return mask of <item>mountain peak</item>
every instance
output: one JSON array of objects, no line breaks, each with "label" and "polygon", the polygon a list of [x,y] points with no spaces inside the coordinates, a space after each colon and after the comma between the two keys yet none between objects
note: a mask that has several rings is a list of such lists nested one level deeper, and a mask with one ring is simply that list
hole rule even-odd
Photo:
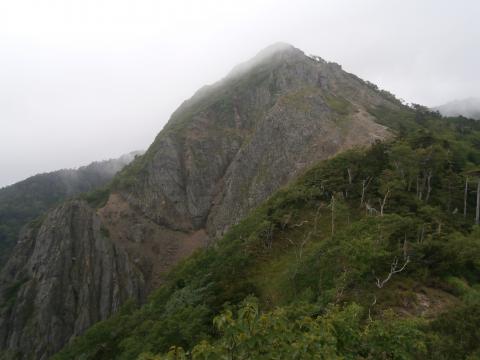
[{"label": "mountain peak", "polygon": [[[75,201],[52,209],[45,217],[26,229],[11,258],[0,275],[0,304],[11,287],[18,289],[14,307],[0,314],[0,352],[5,349],[22,352],[25,358],[46,358],[95,322],[103,319],[118,310],[118,306],[130,297],[138,301],[164,281],[167,272],[182,259],[218,238],[276,191],[286,185],[314,164],[347,149],[366,146],[380,139],[390,138],[391,134],[368,110],[380,106],[387,111],[398,107],[396,102],[363,81],[288,44],[276,43],[262,50],[252,59],[236,68],[229,77],[199,91],[175,111],[166,127],[158,135],[146,153],[120,172],[107,189],[84,196],[87,202]],[[27,306],[30,319],[24,316]],[[90,303],[88,299],[102,299]],[[51,318],[61,319],[52,323]]]},{"label": "mountain peak", "polygon": [[277,53],[288,52],[294,52],[296,51],[304,53],[302,51],[296,48],[292,45],[288,43],[282,42],[277,42],[268,46],[263,49],[258,53],[257,53],[256,57],[261,57],[270,56]]},{"label": "mountain peak", "polygon": [[266,63],[272,63],[276,61],[283,61],[297,57],[306,56],[304,52],[290,44],[282,42],[278,42],[268,46],[260,51],[252,58],[234,67],[229,74],[228,77],[236,76],[240,76],[254,67],[261,64]]}]

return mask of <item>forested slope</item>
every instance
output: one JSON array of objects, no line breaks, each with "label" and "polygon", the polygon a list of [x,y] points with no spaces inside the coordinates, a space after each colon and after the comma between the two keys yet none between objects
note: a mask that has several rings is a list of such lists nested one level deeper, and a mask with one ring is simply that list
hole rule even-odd
[{"label": "forested slope", "polygon": [[460,118],[443,118],[419,106],[391,112],[378,107],[370,109],[371,114],[397,132],[394,140],[345,152],[308,170],[291,185],[277,192],[216,243],[196,253],[171,271],[165,284],[154,293],[147,304],[138,308],[131,302],[109,320],[97,324],[54,357],[54,359],[226,359],[473,359],[480,356],[480,231],[478,224],[478,191],[480,156],[480,123]]}]

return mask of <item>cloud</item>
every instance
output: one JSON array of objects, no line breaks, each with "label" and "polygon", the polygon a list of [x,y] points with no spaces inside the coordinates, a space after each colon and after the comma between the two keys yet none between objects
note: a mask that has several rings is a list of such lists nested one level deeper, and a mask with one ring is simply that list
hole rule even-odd
[{"label": "cloud", "polygon": [[407,100],[428,105],[444,103],[452,99],[479,95],[480,76],[477,67],[480,62],[480,27],[476,26],[480,5],[475,1],[405,1],[357,0],[239,1],[207,0],[203,1],[109,0],[14,0],[0,1],[0,186],[39,172],[75,166],[120,155],[133,149],[146,148],[178,105],[202,86],[222,78],[237,64],[247,60],[269,44],[281,41],[290,43],[306,52],[342,64],[345,69],[373,82]]}]

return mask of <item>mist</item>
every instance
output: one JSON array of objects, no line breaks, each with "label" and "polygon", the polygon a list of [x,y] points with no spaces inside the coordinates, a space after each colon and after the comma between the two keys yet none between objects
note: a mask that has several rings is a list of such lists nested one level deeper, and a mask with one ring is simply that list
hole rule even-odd
[{"label": "mist", "polygon": [[473,119],[480,120],[480,98],[468,98],[460,100],[455,100],[439,106],[433,108],[438,111],[444,116],[457,116],[461,115]]},{"label": "mist", "polygon": [[407,101],[433,106],[453,100],[478,96],[480,92],[480,73],[477,68],[480,61],[480,28],[477,24],[480,5],[477,1],[385,1],[377,0],[355,1],[231,1],[189,1],[163,2],[151,0],[123,1],[119,0],[89,1],[6,0],[0,3],[0,187],[37,173],[84,165],[96,160],[115,158],[136,149],[146,149],[177,107],[203,85],[212,83],[227,75],[234,66],[247,60],[269,45],[280,41],[292,44],[304,51],[341,64],[344,69],[372,82]]}]

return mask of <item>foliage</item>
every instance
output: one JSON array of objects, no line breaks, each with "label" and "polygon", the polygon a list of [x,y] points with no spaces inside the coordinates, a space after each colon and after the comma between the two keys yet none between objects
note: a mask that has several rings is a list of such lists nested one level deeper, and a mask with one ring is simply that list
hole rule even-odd
[{"label": "foliage", "polygon": [[278,192],[213,245],[196,253],[172,270],[167,280],[142,307],[124,312],[96,325],[56,355],[55,359],[177,359],[254,358],[265,359],[286,358],[405,359],[452,359],[478,355],[480,342],[477,289],[480,283],[480,229],[474,225],[475,189],[470,189],[464,198],[465,170],[480,165],[480,124],[466,119],[445,119],[423,109],[391,111],[377,107],[371,111],[384,123],[397,130],[398,136],[393,142],[373,144],[371,148],[348,151],[310,169],[294,183]]},{"label": "foliage", "polygon": [[91,206],[96,208],[100,208],[104,206],[108,200],[110,194],[110,190],[108,186],[103,187],[98,189],[95,189],[91,191],[80,195],[80,198],[88,202]]},{"label": "foliage", "polygon": [[[211,342],[204,341],[195,346],[189,354],[179,347],[173,347],[166,356],[150,357],[154,359],[252,359],[368,359],[372,358],[407,359],[420,358],[427,352],[426,339],[421,330],[422,322],[395,318],[392,314],[385,314],[385,320],[363,321],[364,312],[361,307],[353,303],[342,309],[337,306],[328,306],[322,315],[311,315],[320,311],[315,306],[301,303],[279,308],[262,314],[255,298],[247,298],[240,306],[235,315],[231,310],[226,310],[212,320],[220,334],[219,338]],[[138,357],[148,359],[147,354]]]},{"label": "foliage", "polygon": [[91,192],[85,195],[85,199],[95,205],[100,205],[105,198],[108,190],[104,189],[95,191],[93,190],[105,186],[112,178],[114,174],[125,162],[121,159],[93,163],[77,170],[62,170],[54,172],[36,175],[13,185],[0,189],[0,266],[6,261],[7,257],[16,241],[22,227],[38,218],[49,209],[69,198],[75,197],[82,193]]}]

